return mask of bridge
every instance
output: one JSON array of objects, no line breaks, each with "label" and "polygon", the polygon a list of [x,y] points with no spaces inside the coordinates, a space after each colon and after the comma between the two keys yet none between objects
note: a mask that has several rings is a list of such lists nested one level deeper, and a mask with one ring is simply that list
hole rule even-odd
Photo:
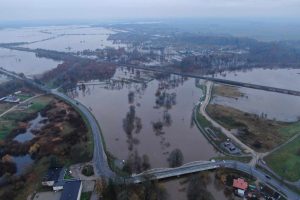
[{"label": "bridge", "polygon": [[[143,182],[147,180],[159,180],[169,178],[176,177],[199,172],[221,168],[233,169],[244,172],[257,178],[264,183],[270,187],[277,191],[282,195],[287,197],[290,200],[300,200],[300,196],[276,180],[274,179],[267,178],[265,173],[247,164],[236,161],[225,160],[227,161],[218,161],[214,162],[208,161],[198,161],[186,164],[182,166],[175,168],[167,168],[153,169],[139,174],[135,174],[130,177],[124,179],[124,183],[139,183]],[[44,86],[37,83],[32,80],[25,77],[22,77],[17,74],[13,72],[10,72],[0,67],[0,72],[6,75],[16,79],[22,80],[36,87],[45,92],[53,95],[71,104],[74,108],[79,110],[86,118],[91,128],[93,134],[94,144],[94,148],[93,161],[95,169],[95,174],[98,176],[103,176],[107,178],[118,178],[108,165],[107,158],[103,144],[101,136],[101,131],[96,120],[90,111],[85,106],[71,98],[62,93],[61,93],[56,90],[51,90]]]},{"label": "bridge", "polygon": [[223,161],[201,161],[189,163],[176,168],[162,168],[149,170],[139,174],[135,174],[126,180],[127,183],[141,183],[148,180],[160,180],[168,178],[177,177],[186,175],[215,169],[222,168],[232,169],[240,171],[257,178],[266,185],[273,189],[290,200],[300,200],[300,196],[289,189],[277,180],[267,177],[264,172],[260,171],[256,168],[244,163],[237,161],[229,160]]},{"label": "bridge", "polygon": [[280,88],[261,85],[249,83],[235,81],[223,79],[216,78],[198,75],[173,71],[163,70],[159,69],[159,66],[149,67],[140,66],[134,65],[130,65],[126,64],[124,65],[120,65],[122,66],[135,68],[150,71],[162,73],[168,73],[178,75],[180,76],[193,78],[207,80],[215,82],[229,85],[243,87],[260,90],[273,92],[291,95],[298,96],[300,96],[300,91],[293,90]]}]

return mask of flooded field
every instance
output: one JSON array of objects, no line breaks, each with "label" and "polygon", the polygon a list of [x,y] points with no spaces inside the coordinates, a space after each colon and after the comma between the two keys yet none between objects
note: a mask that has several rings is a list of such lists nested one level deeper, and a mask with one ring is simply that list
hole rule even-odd
[{"label": "flooded field", "polygon": [[108,151],[110,152],[120,160],[126,160],[147,158],[152,168],[169,166],[168,157],[173,150],[178,149],[183,153],[183,163],[199,160],[207,160],[218,154],[215,151],[193,123],[192,118],[193,108],[200,98],[202,94],[202,90],[195,86],[195,79],[187,79],[177,76],[165,76],[161,75],[157,76],[143,72],[118,68],[117,72],[111,80],[105,83],[97,81],[86,83],[85,86],[70,93],[69,94],[88,107],[93,113],[100,124]]},{"label": "flooded field", "polygon": [[257,68],[259,69],[254,69],[245,71],[225,72],[221,73],[223,74],[218,74],[214,75],[214,77],[219,78],[249,83],[256,84],[270,86],[287,89],[300,91],[300,69],[265,69]]},{"label": "flooded field", "polygon": [[59,51],[66,52],[76,52],[86,50],[91,50],[102,49],[106,47],[111,47],[115,48],[122,47],[126,46],[123,44],[116,44],[112,41],[108,40],[109,35],[115,33],[113,30],[108,29],[100,27],[79,27],[76,26],[72,27],[58,27],[51,29],[52,28],[42,31],[48,33],[50,37],[54,37],[50,39],[30,44],[22,45],[31,49],[35,49],[39,48],[43,49]]},{"label": "flooded field", "polygon": [[27,42],[32,42],[49,38],[49,34],[45,32],[43,32],[43,28],[41,27],[25,27],[23,28],[12,28],[0,29],[0,43],[8,43]]},{"label": "flooded field", "polygon": [[[188,192],[190,184],[191,184],[189,179],[192,177],[196,177],[200,175],[198,174],[193,174],[195,175],[190,175],[183,177],[160,182],[166,190],[168,194],[168,199],[173,200],[188,200]],[[203,187],[207,191],[211,194],[214,199],[219,200],[224,200],[229,199],[231,198],[225,196],[224,191],[224,185],[221,184],[215,177],[215,173],[213,172],[207,172],[209,173],[205,173],[205,183]],[[203,181],[203,176],[202,179]]]},{"label": "flooded field", "polygon": [[242,111],[259,115],[266,114],[268,119],[275,119],[279,121],[290,122],[299,120],[300,116],[299,109],[300,111],[300,97],[296,96],[288,95],[277,93],[258,90],[246,88],[239,88],[239,90],[244,96],[236,98],[231,98],[219,96],[215,97],[212,101],[212,103],[223,105],[235,108]]},{"label": "flooded field", "polygon": [[62,62],[55,61],[50,59],[36,57],[34,53],[21,51],[12,50],[8,49],[0,48],[0,67],[2,67],[8,70],[13,71],[19,73],[23,73],[26,75],[34,75],[41,74],[56,67],[58,67],[56,66]]},{"label": "flooded field", "polygon": [[48,118],[44,117],[42,117],[40,113],[38,113],[38,116],[34,119],[28,122],[29,126],[26,130],[26,132],[18,134],[14,139],[15,140],[21,143],[28,141],[29,141],[35,137],[35,134],[34,136],[33,131],[38,130],[43,126],[45,125],[44,121]]}]

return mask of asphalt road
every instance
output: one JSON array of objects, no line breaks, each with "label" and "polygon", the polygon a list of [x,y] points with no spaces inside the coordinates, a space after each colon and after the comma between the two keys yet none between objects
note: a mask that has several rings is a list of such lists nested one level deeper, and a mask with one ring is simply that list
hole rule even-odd
[{"label": "asphalt road", "polygon": [[288,200],[300,200],[300,196],[289,189],[276,180],[271,178],[267,178],[266,174],[261,171],[257,170],[256,168],[244,163],[236,161],[219,161],[215,162],[196,162],[193,164],[189,164],[176,168],[169,168],[153,170],[136,175],[133,175],[128,182],[139,183],[145,181],[145,176],[151,179],[162,179],[172,177],[177,177],[183,175],[214,169],[219,168],[226,168],[235,169],[244,172],[257,178],[264,183],[278,192],[287,196]]},{"label": "asphalt road", "polygon": [[93,132],[94,144],[94,152],[93,161],[95,169],[97,176],[103,176],[108,178],[112,178],[116,175],[115,174],[110,168],[108,164],[107,157],[103,146],[104,142],[102,141],[101,132],[100,128],[96,120],[89,110],[84,105],[79,102],[78,102],[64,94],[59,92],[56,90],[51,90],[51,93],[56,96],[62,99],[71,104],[75,107],[81,111],[86,118],[91,128],[92,134]]},{"label": "asphalt road", "polygon": [[[93,134],[94,142],[94,150],[93,161],[95,169],[96,176],[103,176],[107,178],[112,178],[116,177],[115,173],[111,170],[108,164],[107,159],[103,145],[104,144],[101,137],[101,131],[96,120],[90,111],[85,106],[71,98],[62,93],[61,93],[56,90],[50,90],[47,88],[36,83],[32,80],[22,77],[12,73],[5,70],[0,69],[0,72],[4,73],[9,76],[19,79],[23,80],[35,86],[48,93],[50,93],[58,97],[71,104],[75,107],[81,111],[88,121],[90,125]],[[209,162],[211,163],[203,162],[195,162],[195,164],[187,165],[181,167],[176,169],[164,169],[164,172],[160,172],[163,174],[169,173],[176,174],[183,174],[192,173],[189,171],[195,170],[199,171],[208,170],[216,167],[216,166],[236,169],[245,172],[254,176],[259,179],[266,184],[274,187],[278,190],[286,194],[289,200],[300,200],[300,196],[290,190],[285,186],[280,183],[274,179],[267,178],[265,173],[256,169],[256,168],[240,162],[234,161],[222,161],[218,162]],[[133,176],[132,178],[136,178],[142,175],[136,175],[136,177]]]}]

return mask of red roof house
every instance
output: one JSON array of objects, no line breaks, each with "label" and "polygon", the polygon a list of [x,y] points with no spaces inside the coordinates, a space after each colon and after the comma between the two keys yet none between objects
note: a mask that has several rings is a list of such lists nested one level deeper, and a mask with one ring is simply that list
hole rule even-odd
[{"label": "red roof house", "polygon": [[233,182],[233,187],[238,189],[245,190],[248,188],[248,184],[247,181],[246,183],[244,179],[240,178],[236,179],[234,179]]}]

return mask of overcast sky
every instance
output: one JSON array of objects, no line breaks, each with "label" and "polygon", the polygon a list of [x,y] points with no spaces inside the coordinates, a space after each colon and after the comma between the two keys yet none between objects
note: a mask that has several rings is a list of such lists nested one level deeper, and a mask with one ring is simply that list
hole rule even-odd
[{"label": "overcast sky", "polygon": [[142,18],[157,18],[190,17],[263,17],[300,18],[300,0],[0,0],[0,21],[15,20],[34,20],[83,19],[109,19]]}]

